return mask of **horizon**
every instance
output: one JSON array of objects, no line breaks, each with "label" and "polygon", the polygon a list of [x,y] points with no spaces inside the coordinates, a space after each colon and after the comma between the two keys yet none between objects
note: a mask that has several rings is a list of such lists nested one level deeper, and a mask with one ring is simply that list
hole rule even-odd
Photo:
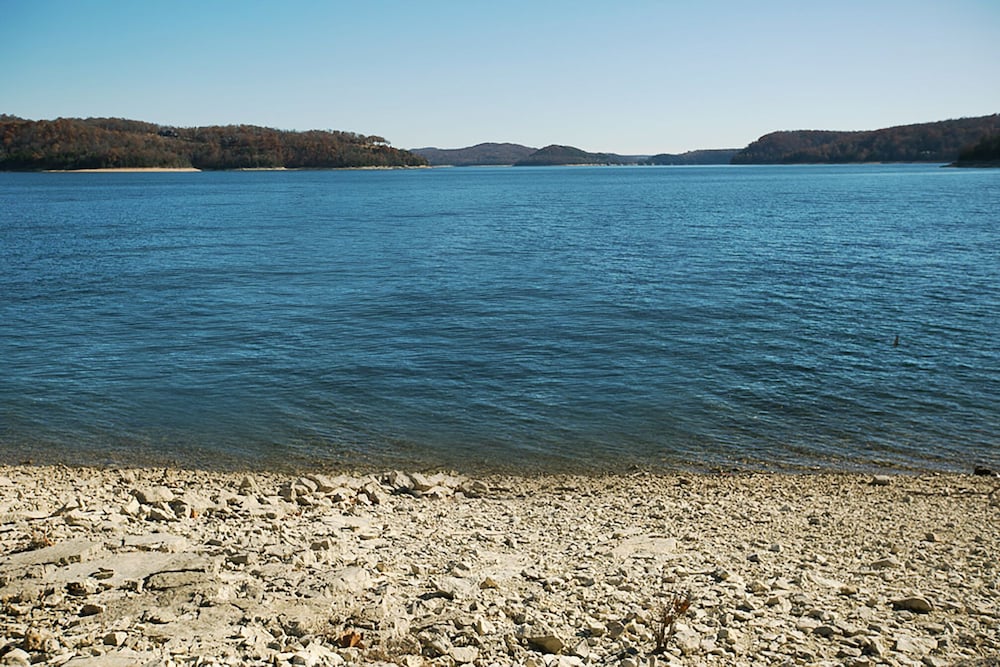
[{"label": "horizon", "polygon": [[589,152],[637,155],[742,148],[769,132],[805,129],[859,131],[993,114],[1000,110],[1000,89],[987,83],[1000,78],[1000,4],[981,0],[952,2],[845,2],[834,9],[779,0],[752,7],[728,0],[690,6],[636,1],[610,7],[596,2],[509,3],[499,6],[437,2],[418,5],[386,0],[353,7],[308,0],[280,8],[263,3],[125,2],[102,0],[87,4],[50,0],[36,3],[16,2],[5,8],[10,33],[0,45],[0,88],[5,91],[2,112],[29,119],[116,117],[182,127],[243,124],[298,131],[329,129],[385,137],[394,147],[454,149],[489,143],[572,146]]}]

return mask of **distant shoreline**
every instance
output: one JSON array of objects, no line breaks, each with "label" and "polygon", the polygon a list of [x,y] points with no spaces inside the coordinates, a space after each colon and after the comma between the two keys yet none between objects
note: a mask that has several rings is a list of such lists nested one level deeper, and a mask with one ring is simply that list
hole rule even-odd
[{"label": "distant shoreline", "polygon": [[[431,167],[422,166],[372,166],[316,168],[310,167],[300,168],[272,167],[223,169],[211,169],[205,170],[192,167],[179,167],[175,168],[163,167],[137,168],[106,168],[59,170],[41,170],[34,173],[71,173],[75,174],[96,173],[172,173],[217,172],[240,172],[273,171],[382,171],[418,169],[427,169]],[[33,173],[27,171],[18,170],[18,173]]]},{"label": "distant shoreline", "polygon": [[174,168],[166,167],[151,167],[147,168],[107,168],[85,169],[57,170],[42,170],[46,173],[136,173],[159,172],[199,172],[203,170],[191,167],[178,167]]}]

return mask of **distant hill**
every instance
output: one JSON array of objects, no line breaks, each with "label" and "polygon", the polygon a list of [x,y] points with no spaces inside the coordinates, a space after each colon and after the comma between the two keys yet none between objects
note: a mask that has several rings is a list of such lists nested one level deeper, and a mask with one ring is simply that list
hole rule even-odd
[{"label": "distant hill", "polygon": [[961,151],[988,135],[1000,133],[1000,114],[987,116],[892,127],[878,130],[853,132],[829,131],[783,131],[766,134],[735,155],[732,164],[854,163],[859,162],[951,162],[957,159]]},{"label": "distant hill", "polygon": [[590,153],[574,147],[557,145],[550,145],[538,150],[514,164],[514,166],[551,166],[574,165],[614,165],[637,164],[646,159],[648,156],[625,156],[607,153]]},{"label": "distant hill", "polygon": [[730,164],[732,158],[742,149],[711,149],[690,151],[679,154],[658,154],[647,159],[644,163],[651,165],[705,165]]},{"label": "distant hill", "polygon": [[470,147],[454,149],[441,149],[432,147],[411,149],[412,152],[423,157],[433,166],[501,166],[512,165],[534,153],[538,149],[512,143],[482,143]]},{"label": "distant hill", "polygon": [[160,126],[146,122],[113,118],[61,119],[34,121],[3,114],[0,118],[0,170],[53,170],[116,168],[192,167],[200,169],[387,167],[423,166],[428,163],[423,157],[392,147],[381,137],[337,131],[319,131],[293,132],[248,125],[184,128]]}]

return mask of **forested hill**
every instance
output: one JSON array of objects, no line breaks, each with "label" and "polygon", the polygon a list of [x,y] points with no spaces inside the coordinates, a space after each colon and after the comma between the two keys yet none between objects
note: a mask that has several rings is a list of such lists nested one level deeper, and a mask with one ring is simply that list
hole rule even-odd
[{"label": "forested hill", "polygon": [[634,164],[646,159],[646,156],[627,156],[605,153],[591,153],[571,146],[549,145],[516,162],[513,166],[555,166],[578,165],[611,165]]},{"label": "forested hill", "polygon": [[707,165],[730,164],[733,156],[739,153],[741,149],[705,149],[676,154],[658,154],[648,158],[645,164],[654,165],[673,165],[677,166],[692,165]]},{"label": "forested hill", "polygon": [[987,167],[1000,168],[1000,133],[983,137],[977,144],[962,151],[953,166],[966,167]]},{"label": "forested hill", "polygon": [[65,119],[34,121],[0,114],[0,170],[21,170],[190,167],[209,170],[253,168],[335,168],[424,166],[428,161],[410,152],[390,147],[382,137],[335,131],[314,131],[296,132],[246,125],[185,128],[165,127],[140,121],[110,118]]},{"label": "forested hill", "polygon": [[442,149],[429,147],[411,149],[412,152],[422,156],[433,166],[500,166],[511,165],[534,153],[538,149],[511,143],[482,143],[470,147],[454,149]]},{"label": "forested hill", "polygon": [[986,136],[1000,132],[1000,113],[988,116],[901,126],[869,131],[850,132],[828,131],[782,131],[765,135],[735,155],[732,164],[851,163],[858,162],[951,162],[957,159],[961,151]]}]

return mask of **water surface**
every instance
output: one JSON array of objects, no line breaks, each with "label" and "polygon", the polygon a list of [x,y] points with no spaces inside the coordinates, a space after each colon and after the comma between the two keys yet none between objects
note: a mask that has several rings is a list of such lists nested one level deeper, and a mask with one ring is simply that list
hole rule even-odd
[{"label": "water surface", "polygon": [[393,171],[106,174],[0,174],[0,460],[247,466],[321,465],[600,470],[695,467],[968,469],[976,463],[1000,468],[1000,173],[913,165],[772,167],[448,169]]}]

